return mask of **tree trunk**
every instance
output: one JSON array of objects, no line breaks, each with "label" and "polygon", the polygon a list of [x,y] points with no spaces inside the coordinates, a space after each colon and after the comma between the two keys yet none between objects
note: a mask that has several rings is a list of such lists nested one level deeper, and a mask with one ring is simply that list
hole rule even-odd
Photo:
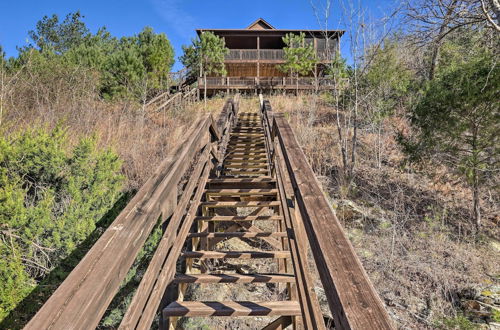
[{"label": "tree trunk", "polygon": [[480,192],[479,185],[476,178],[475,177],[476,182],[474,182],[473,189],[473,207],[474,217],[476,228],[476,232],[479,233],[481,228],[481,221],[480,200]]},{"label": "tree trunk", "polygon": [[205,71],[204,73],[204,100],[205,112],[207,109],[207,77]]},{"label": "tree trunk", "polygon": [[429,73],[429,80],[432,80],[434,78],[436,66],[438,61],[440,48],[441,46],[441,42],[445,35],[446,29],[452,15],[456,6],[457,0],[454,0],[449,6],[443,21],[441,25],[437,36],[434,42],[432,53],[430,66]]}]

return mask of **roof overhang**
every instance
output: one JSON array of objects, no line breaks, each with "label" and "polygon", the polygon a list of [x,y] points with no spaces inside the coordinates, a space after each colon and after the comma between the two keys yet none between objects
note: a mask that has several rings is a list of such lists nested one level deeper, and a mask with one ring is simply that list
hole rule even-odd
[{"label": "roof overhang", "polygon": [[219,36],[270,36],[277,36],[282,37],[289,33],[298,34],[302,32],[303,34],[319,37],[332,37],[336,36],[340,37],[346,32],[343,30],[310,30],[288,29],[279,30],[277,29],[259,30],[237,29],[196,29],[197,34],[200,35],[204,32],[210,31]]}]

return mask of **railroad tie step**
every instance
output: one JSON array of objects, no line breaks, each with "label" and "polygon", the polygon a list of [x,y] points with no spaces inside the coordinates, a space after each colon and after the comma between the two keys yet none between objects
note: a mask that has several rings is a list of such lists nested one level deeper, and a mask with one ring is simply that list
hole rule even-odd
[{"label": "railroad tie step", "polygon": [[295,276],[290,274],[239,274],[235,273],[233,274],[177,274],[174,279],[174,283],[203,283],[207,284],[212,283],[295,283]]},{"label": "railroad tie step", "polygon": [[283,259],[290,258],[290,252],[285,250],[277,251],[208,251],[199,250],[201,251],[187,251],[182,253],[180,256],[189,259],[237,259],[263,259],[267,258],[274,259]]}]

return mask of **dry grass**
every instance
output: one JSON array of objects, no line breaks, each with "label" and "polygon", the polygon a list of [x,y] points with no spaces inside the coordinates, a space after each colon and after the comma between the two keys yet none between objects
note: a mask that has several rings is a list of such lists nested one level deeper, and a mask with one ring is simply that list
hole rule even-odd
[{"label": "dry grass", "polygon": [[[196,118],[206,112],[203,102],[192,103],[184,107],[161,112],[151,113],[145,112],[143,105],[129,101],[109,102],[101,99],[96,91],[97,81],[91,72],[78,72],[75,78],[68,79],[68,72],[56,73],[47,82],[38,76],[26,75],[17,76],[3,93],[4,97],[4,112],[2,120],[2,133],[6,134],[31,127],[53,127],[59,123],[67,128],[69,136],[75,141],[80,137],[95,135],[102,147],[111,148],[116,151],[124,162],[123,171],[127,178],[126,190],[137,190],[152,173],[161,161],[179,141],[183,133]],[[221,111],[225,98],[214,98],[208,101],[207,111],[216,115]]]}]

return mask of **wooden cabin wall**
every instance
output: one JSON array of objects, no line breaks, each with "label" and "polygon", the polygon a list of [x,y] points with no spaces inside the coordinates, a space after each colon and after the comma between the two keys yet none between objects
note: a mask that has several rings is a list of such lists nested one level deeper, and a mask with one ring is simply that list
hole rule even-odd
[{"label": "wooden cabin wall", "polygon": [[260,66],[260,77],[281,77],[288,76],[277,68],[279,64],[277,64],[261,63]]},{"label": "wooden cabin wall", "polygon": [[[257,63],[225,63],[228,78],[229,77],[257,77]],[[286,77],[289,75],[283,72],[278,69],[279,64],[271,63],[260,63],[259,77]],[[304,76],[314,76],[312,73]]]},{"label": "wooden cabin wall", "polygon": [[226,63],[226,69],[228,78],[229,77],[253,77],[257,76],[257,64],[255,63]]}]

